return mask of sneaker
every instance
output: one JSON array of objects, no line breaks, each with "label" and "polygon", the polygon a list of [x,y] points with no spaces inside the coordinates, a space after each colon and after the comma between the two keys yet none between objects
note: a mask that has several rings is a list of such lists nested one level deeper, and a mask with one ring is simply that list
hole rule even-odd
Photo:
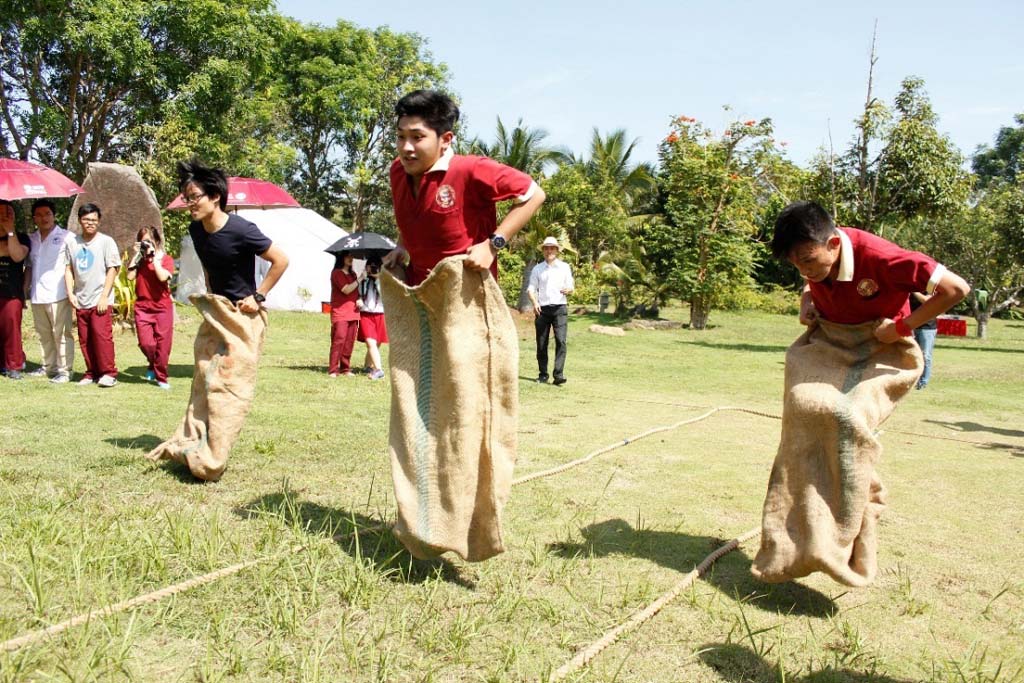
[{"label": "sneaker", "polygon": [[549,379],[547,375],[539,375],[536,381],[539,383],[545,384],[549,381],[547,380]]},{"label": "sneaker", "polygon": [[92,384],[94,380],[89,377],[84,377],[78,381],[78,385],[83,386]]},{"label": "sneaker", "polygon": [[171,386],[168,382],[157,382],[157,386],[159,389],[166,390],[170,390]]},{"label": "sneaker", "polygon": [[57,374],[48,381],[54,384],[62,384],[70,382],[70,377],[65,374]]},{"label": "sneaker", "polygon": [[21,380],[23,376],[21,371],[15,370],[9,370],[5,372],[8,379],[15,380]]},{"label": "sneaker", "polygon": [[100,387],[108,388],[116,385],[117,381],[115,377],[110,375],[103,375],[97,382]]},{"label": "sneaker", "polygon": [[40,367],[32,371],[24,373],[27,377],[46,377],[47,375],[45,367]]},{"label": "sneaker", "polygon": [[353,376],[353,373],[349,370],[350,371],[345,371],[341,373],[342,376],[349,377]]},{"label": "sneaker", "polygon": [[369,375],[369,380],[380,380],[384,378],[385,374],[383,370],[373,370]]},{"label": "sneaker", "polygon": [[553,379],[553,384],[557,386],[564,385],[567,381],[565,377],[557,377]]},{"label": "sneaker", "polygon": [[337,373],[329,373],[329,377],[332,378],[336,378],[340,375]]},{"label": "sneaker", "polygon": [[145,379],[148,381],[156,381],[156,378],[155,373],[152,369],[148,369],[145,375]]}]

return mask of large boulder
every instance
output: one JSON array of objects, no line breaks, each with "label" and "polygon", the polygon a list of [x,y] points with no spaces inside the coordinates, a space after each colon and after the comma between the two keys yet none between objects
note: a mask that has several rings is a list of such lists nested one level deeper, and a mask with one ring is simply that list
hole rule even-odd
[{"label": "large boulder", "polygon": [[100,207],[102,214],[100,231],[114,238],[121,253],[131,248],[139,228],[153,226],[163,231],[161,210],[155,195],[133,167],[114,163],[93,162],[88,165],[88,173],[82,185],[84,191],[76,197],[68,221],[68,229],[76,233],[81,233],[77,217],[79,207],[87,203],[93,203]]}]

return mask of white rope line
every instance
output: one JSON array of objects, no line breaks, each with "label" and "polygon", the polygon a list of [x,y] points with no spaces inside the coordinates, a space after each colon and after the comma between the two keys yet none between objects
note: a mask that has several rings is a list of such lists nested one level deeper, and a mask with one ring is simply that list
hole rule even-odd
[{"label": "white rope line", "polygon": [[686,575],[668,591],[624,622],[610,630],[550,675],[549,683],[559,681],[585,666],[605,649],[614,643],[624,634],[636,629],[655,615],[698,578],[704,575],[713,563],[745,542],[760,535],[762,528],[756,527],[723,545],[710,554],[693,570]]}]

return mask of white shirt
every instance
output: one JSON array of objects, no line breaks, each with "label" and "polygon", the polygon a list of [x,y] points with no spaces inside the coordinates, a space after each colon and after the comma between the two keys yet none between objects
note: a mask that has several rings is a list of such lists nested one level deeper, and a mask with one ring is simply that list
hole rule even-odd
[{"label": "white shirt", "polygon": [[566,295],[560,291],[565,289],[570,291],[574,289],[574,282],[570,266],[560,259],[556,259],[549,265],[545,260],[536,265],[531,272],[528,289],[536,295],[539,305],[543,306],[554,305],[562,305],[567,303]]},{"label": "white shirt", "polygon": [[42,244],[39,230],[28,235],[31,245],[31,279],[30,298],[32,304],[53,304],[68,298],[64,278],[66,263],[64,252],[64,244],[70,232],[56,224]]}]

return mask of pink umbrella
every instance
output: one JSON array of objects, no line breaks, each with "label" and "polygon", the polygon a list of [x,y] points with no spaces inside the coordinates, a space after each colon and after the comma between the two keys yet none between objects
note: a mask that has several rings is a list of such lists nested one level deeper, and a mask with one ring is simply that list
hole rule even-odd
[{"label": "pink umbrella", "polygon": [[67,197],[83,192],[82,188],[59,172],[40,164],[15,159],[3,158],[0,162],[0,199],[14,200],[44,197]]},{"label": "pink umbrella", "polygon": [[[261,208],[284,207],[300,207],[299,203],[285,190],[270,182],[256,179],[237,177],[229,177],[227,204],[228,208]],[[180,194],[167,206],[167,210],[176,210],[188,208],[183,198]]]}]

